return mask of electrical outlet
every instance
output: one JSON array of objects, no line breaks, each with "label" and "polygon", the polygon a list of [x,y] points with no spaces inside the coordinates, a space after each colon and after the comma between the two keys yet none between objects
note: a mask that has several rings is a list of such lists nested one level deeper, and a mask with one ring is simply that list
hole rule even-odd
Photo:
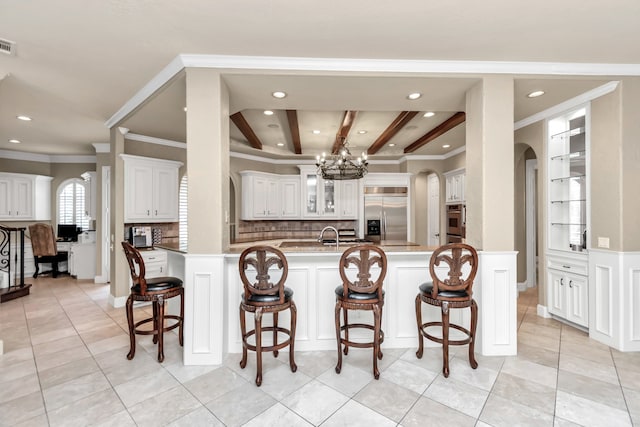
[{"label": "electrical outlet", "polygon": [[607,237],[598,237],[598,247],[601,248],[609,248],[610,246],[610,239]]}]

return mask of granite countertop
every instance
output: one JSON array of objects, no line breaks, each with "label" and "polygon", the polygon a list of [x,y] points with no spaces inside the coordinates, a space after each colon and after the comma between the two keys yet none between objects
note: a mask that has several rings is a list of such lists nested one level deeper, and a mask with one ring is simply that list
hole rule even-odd
[{"label": "granite countertop", "polygon": [[[341,253],[347,248],[355,245],[358,243],[342,243],[336,248],[335,244],[325,245],[318,243],[316,239],[276,239],[272,240],[265,240],[249,242],[235,243],[231,245],[228,252],[233,254],[241,252],[248,247],[255,245],[266,245],[275,247],[279,249],[284,253]],[[423,246],[412,242],[392,240],[386,241],[385,240],[374,244],[381,247],[386,252],[432,252],[436,247]]]}]

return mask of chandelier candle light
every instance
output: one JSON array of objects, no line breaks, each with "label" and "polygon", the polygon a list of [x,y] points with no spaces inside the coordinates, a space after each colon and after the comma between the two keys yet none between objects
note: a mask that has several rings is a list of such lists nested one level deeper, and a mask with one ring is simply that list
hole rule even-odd
[{"label": "chandelier candle light", "polygon": [[327,160],[326,153],[316,156],[317,173],[327,180],[343,180],[362,179],[366,174],[368,165],[366,152],[363,152],[361,156],[354,160],[348,148],[348,143],[344,141],[338,155],[334,155]]}]

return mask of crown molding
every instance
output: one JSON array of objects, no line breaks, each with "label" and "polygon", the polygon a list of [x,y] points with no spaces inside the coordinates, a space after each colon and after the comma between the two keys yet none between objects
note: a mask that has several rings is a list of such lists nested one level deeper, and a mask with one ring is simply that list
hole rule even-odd
[{"label": "crown molding", "polygon": [[125,139],[135,141],[149,143],[177,148],[186,149],[186,143],[182,142],[153,137],[149,136],[131,133],[127,133]]},{"label": "crown molding", "polygon": [[514,124],[514,131],[539,121],[547,119],[586,103],[614,91],[618,86],[620,82],[618,81],[612,81],[605,84],[577,96],[547,109],[519,121]]},{"label": "crown molding", "polygon": [[0,158],[15,160],[29,161],[45,163],[96,163],[96,156],[88,155],[51,155],[31,153],[7,150],[0,150]]},{"label": "crown molding", "polygon": [[92,144],[97,154],[98,153],[109,153],[110,151],[110,143],[94,143]]}]

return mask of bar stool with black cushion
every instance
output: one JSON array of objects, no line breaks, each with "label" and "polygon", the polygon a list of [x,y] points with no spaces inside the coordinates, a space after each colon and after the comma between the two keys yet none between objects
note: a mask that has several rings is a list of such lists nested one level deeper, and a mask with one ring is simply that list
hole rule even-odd
[{"label": "bar stool with black cushion", "polygon": [[[335,315],[335,323],[338,348],[338,360],[335,370],[339,375],[342,367],[342,352],[347,356],[349,347],[364,348],[373,348],[373,370],[374,378],[378,379],[380,375],[377,364],[378,359],[382,359],[383,355],[380,346],[384,339],[384,334],[381,328],[382,312],[384,301],[383,281],[386,275],[387,267],[387,259],[383,250],[376,246],[370,245],[362,245],[349,248],[342,254],[339,266],[340,275],[343,283],[335,289],[336,298]],[[348,310],[369,310],[373,312],[374,324],[354,323],[349,323]],[[352,341],[349,337],[349,331],[356,328],[373,330],[373,338],[370,342]],[[371,279],[371,269],[375,266],[379,267],[375,280]],[[349,269],[352,264],[357,268],[357,272],[350,273]],[[340,314],[342,310],[344,325],[340,324]]]},{"label": "bar stool with black cushion", "polygon": [[[288,273],[288,265],[285,255],[278,249],[268,246],[252,246],[243,251],[239,260],[239,273],[244,288],[244,292],[241,297],[240,310],[240,323],[242,338],[243,352],[240,367],[244,369],[247,363],[247,350],[256,351],[257,368],[256,385],[260,386],[262,382],[262,352],[272,352],[276,358],[280,349],[289,346],[289,363],[292,372],[296,372],[297,368],[294,359],[294,350],[297,310],[293,298],[293,290],[285,286]],[[290,329],[283,328],[278,325],[278,313],[290,309]],[[273,326],[262,327],[262,317],[264,313],[273,313]],[[246,331],[246,312],[254,313],[254,330]],[[263,346],[262,332],[272,332],[273,336],[272,346]],[[288,336],[286,340],[278,342],[278,333]],[[275,284],[271,280],[270,274],[274,274],[278,279]],[[249,338],[253,336],[255,340],[255,345],[249,343]]]},{"label": "bar stool with black cushion", "polygon": [[[163,346],[164,342],[164,332],[178,328],[179,343],[183,347],[184,299],[184,291],[182,279],[174,277],[158,277],[146,279],[144,261],[139,251],[127,242],[123,240],[122,244],[129,266],[133,285],[126,303],[126,310],[130,339],[130,350],[127,357],[130,361],[135,356],[136,344],[135,335],[153,335],[153,343],[158,345],[158,362],[163,362],[164,358]],[[153,316],[134,323],[133,312],[133,301],[144,301],[152,303]],[[180,315],[165,315],[165,301],[176,296],[180,296]],[[153,329],[140,329],[141,325],[153,322]],[[166,318],[177,321],[169,326],[164,327]]]},{"label": "bar stool with black cushion", "polygon": [[[429,269],[432,281],[424,283],[419,286],[420,291],[415,300],[415,306],[418,331],[418,349],[416,353],[417,357],[421,358],[423,354],[423,337],[442,344],[443,352],[443,377],[449,377],[449,345],[469,345],[469,362],[472,368],[476,369],[478,364],[474,356],[474,350],[478,311],[477,305],[472,296],[472,288],[478,265],[478,258],[476,250],[472,246],[461,243],[452,243],[438,248],[432,255],[430,260]],[[456,324],[450,324],[449,317],[449,310],[453,308],[467,308],[469,306],[471,310],[470,330]],[[441,307],[441,322],[432,322],[422,323],[421,302],[431,305]],[[449,328],[453,328],[465,334],[465,338],[454,340],[449,339]],[[432,335],[427,332],[428,327],[442,327],[442,338]],[[448,266],[448,271],[445,275],[442,267],[438,268],[442,262]]]}]

